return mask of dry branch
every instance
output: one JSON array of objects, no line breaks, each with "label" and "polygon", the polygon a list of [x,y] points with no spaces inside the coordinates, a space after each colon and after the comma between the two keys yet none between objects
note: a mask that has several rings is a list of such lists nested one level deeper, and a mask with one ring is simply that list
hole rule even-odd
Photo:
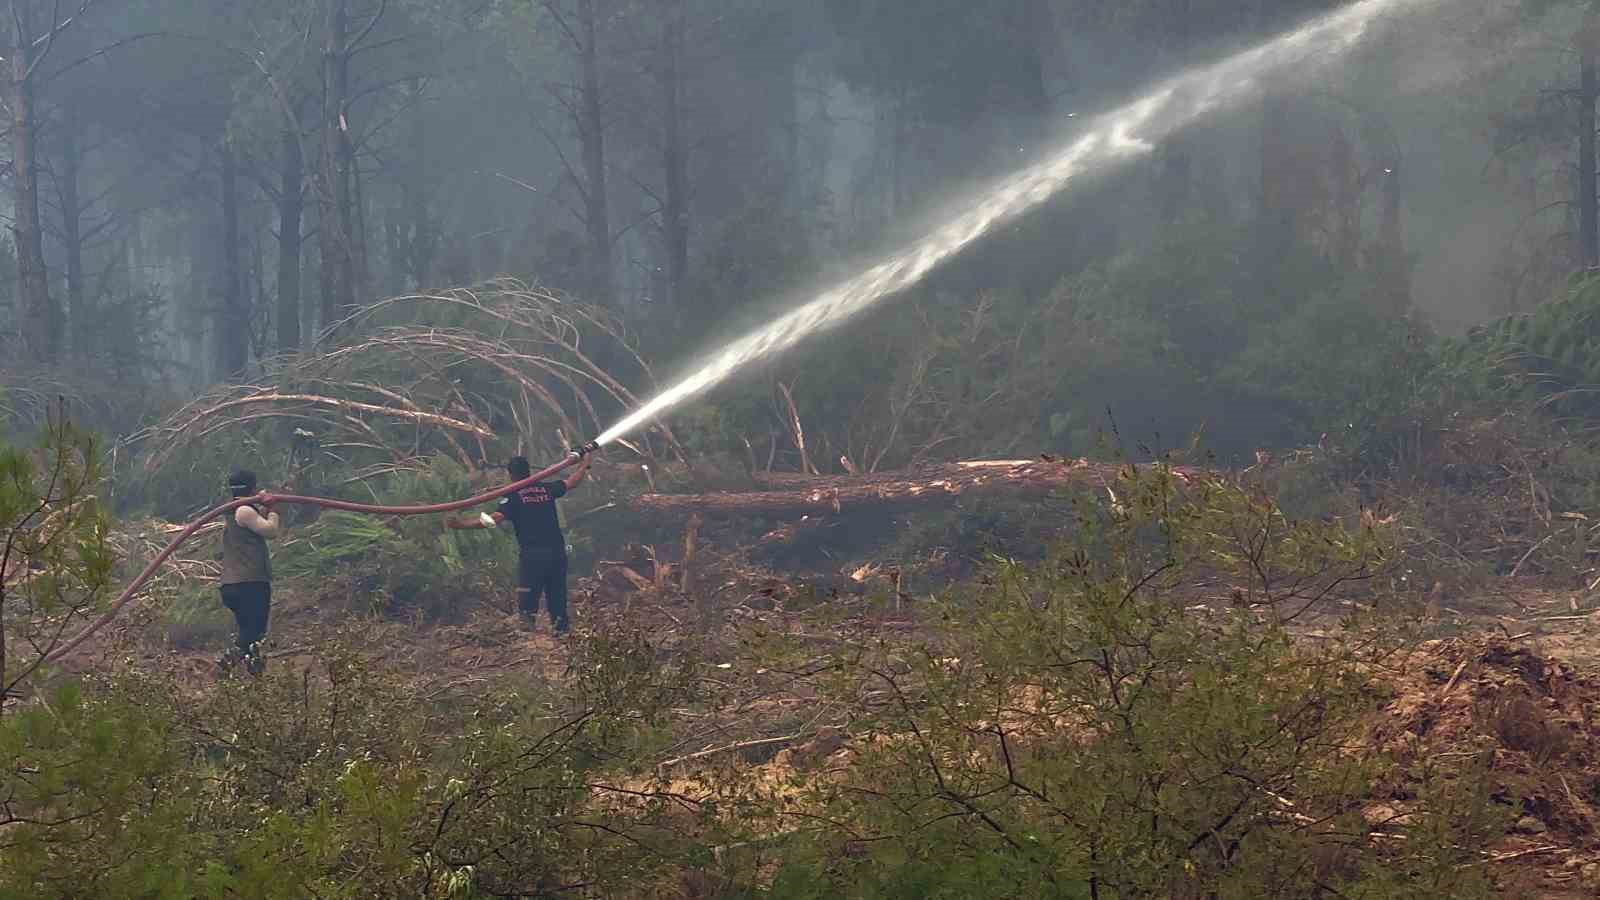
[{"label": "dry branch", "polygon": [[[320,344],[312,351],[275,360],[257,384],[220,389],[191,403],[159,425],[142,433],[147,470],[158,470],[182,450],[214,435],[273,420],[302,420],[319,433],[323,448],[352,439],[380,455],[361,457],[362,464],[397,463],[445,451],[469,469],[488,460],[495,439],[514,439],[524,454],[546,456],[569,449],[549,443],[548,436],[559,431],[576,439],[594,435],[610,420],[611,408],[635,408],[641,403],[622,381],[654,386],[650,372],[619,323],[597,310],[508,282],[481,290],[401,297],[374,303],[336,329],[344,345]],[[683,452],[667,427],[655,425],[624,446],[651,460],[650,434],[659,435],[680,460]],[[608,372],[596,361],[597,355],[622,369]],[[435,326],[442,311],[457,325]]]},{"label": "dry branch", "polygon": [[[584,346],[584,328],[609,339],[621,353],[615,355],[637,368],[647,386],[654,387],[654,376],[620,319],[599,307],[567,301],[548,291],[510,279],[498,279],[479,289],[457,289],[437,294],[421,294],[396,297],[371,304],[327,333],[346,333],[367,320],[390,315],[403,307],[444,306],[483,317],[489,327],[477,332],[465,332],[500,345],[503,361],[532,356],[533,368],[555,376],[570,387],[592,384],[630,410],[641,405],[639,398],[626,387],[617,372],[599,365],[592,350]],[[660,433],[680,462],[685,456],[672,431],[663,423],[653,423],[651,428]],[[577,398],[593,420],[596,414],[581,391]],[[426,334],[451,333],[428,328]],[[423,329],[412,329],[413,335],[423,333]],[[651,455],[645,447],[640,455]],[[418,316],[424,322],[432,317]]]},{"label": "dry branch", "polygon": [[776,737],[748,740],[714,747],[660,762],[657,766],[658,771],[664,772],[680,765],[726,753],[737,753],[745,750],[780,745],[786,746],[803,737],[803,732]]},{"label": "dry branch", "polygon": [[480,426],[438,414],[415,410],[398,408],[309,394],[290,394],[270,392],[265,392],[234,400],[222,402],[204,412],[206,417],[241,406],[281,403],[292,404],[301,403],[344,411],[354,411],[374,414],[452,429],[485,437],[493,437],[492,433]]},{"label": "dry branch", "polygon": [[1440,692],[1439,699],[1442,700],[1447,696],[1454,687],[1468,664],[1469,660],[1463,659],[1458,665]]}]

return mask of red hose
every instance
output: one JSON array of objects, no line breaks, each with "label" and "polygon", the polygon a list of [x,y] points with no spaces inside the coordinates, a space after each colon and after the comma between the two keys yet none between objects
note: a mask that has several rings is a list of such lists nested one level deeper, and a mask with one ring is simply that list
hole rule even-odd
[{"label": "red hose", "polygon": [[189,523],[177,537],[167,545],[123,591],[109,608],[79,634],[50,652],[42,662],[53,662],[69,654],[117,615],[174,552],[208,522],[241,506],[252,503],[264,503],[318,506],[331,509],[379,515],[411,516],[442,513],[465,509],[492,501],[575,465],[582,457],[581,452],[573,452],[562,461],[520,480],[479,495],[456,501],[430,505],[388,506],[309,496],[264,493],[233,500],[210,509]]}]

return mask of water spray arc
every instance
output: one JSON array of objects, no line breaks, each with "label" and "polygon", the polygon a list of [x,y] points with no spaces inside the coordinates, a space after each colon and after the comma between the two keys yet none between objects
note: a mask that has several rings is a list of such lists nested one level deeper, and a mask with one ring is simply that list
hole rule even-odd
[{"label": "water spray arc", "polygon": [[109,608],[76,636],[49,653],[46,662],[64,658],[117,615],[174,552],[208,522],[256,500],[379,515],[406,516],[452,512],[489,502],[564,470],[671,409],[709,390],[752,362],[781,353],[811,335],[833,327],[914,285],[935,268],[1000,225],[1025,213],[1061,191],[1075,177],[1104,170],[1153,149],[1156,142],[1184,128],[1215,109],[1241,102],[1259,92],[1264,79],[1307,75],[1316,64],[1335,61],[1357,43],[1380,14],[1439,0],[1363,0],[1256,48],[1172,78],[1135,101],[1096,118],[1081,135],[1062,148],[979,194],[967,209],[913,244],[711,355],[702,366],[557,463],[516,482],[464,500],[425,506],[384,506],[308,496],[267,494],[223,503],[193,520],[119,595]]},{"label": "water spray arc", "polygon": [[1167,80],[1136,101],[1097,117],[1080,136],[1041,160],[979,193],[966,210],[884,261],[828,289],[809,302],[715,352],[696,370],[604,432],[596,441],[603,447],[720,383],[750,363],[782,353],[808,336],[831,328],[917,283],[929,272],[1001,224],[1013,220],[1061,191],[1074,178],[1104,170],[1154,149],[1155,144],[1222,106],[1237,104],[1260,92],[1264,80],[1307,76],[1316,65],[1334,61],[1354,47],[1378,16],[1405,6],[1417,6],[1429,0],[1363,0],[1258,47]]}]

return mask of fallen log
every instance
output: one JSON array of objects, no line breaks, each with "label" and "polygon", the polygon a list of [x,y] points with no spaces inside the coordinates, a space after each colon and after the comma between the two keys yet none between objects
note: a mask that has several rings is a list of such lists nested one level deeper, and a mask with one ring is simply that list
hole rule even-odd
[{"label": "fallen log", "polygon": [[[649,493],[635,498],[630,508],[645,515],[682,516],[695,512],[707,515],[755,515],[786,516],[838,514],[848,509],[916,505],[945,502],[962,495],[997,492],[1043,493],[1070,486],[1110,486],[1123,468],[1119,465],[1079,460],[1002,460],[958,462],[909,471],[846,475],[811,476],[796,474],[761,473],[758,479],[779,489],[751,492],[722,492],[676,495]],[[1176,475],[1187,480],[1192,473],[1174,469]]]},{"label": "fallen log", "polygon": [[925,465],[914,469],[853,474],[813,475],[801,472],[770,471],[753,473],[752,478],[762,489],[812,489],[829,486],[855,486],[879,484],[892,484],[918,480],[931,480],[977,472],[991,472],[997,470],[1014,470],[1037,465],[1076,466],[1092,466],[1097,465],[1084,460],[1057,460],[1014,459],[1010,460],[978,460]]}]

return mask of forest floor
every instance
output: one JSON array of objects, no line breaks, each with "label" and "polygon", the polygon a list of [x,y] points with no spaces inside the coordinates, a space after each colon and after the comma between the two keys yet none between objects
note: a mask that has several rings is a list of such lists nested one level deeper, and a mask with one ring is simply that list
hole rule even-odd
[{"label": "forest floor", "polygon": [[[1404,822],[1420,804],[1413,763],[1447,754],[1484,760],[1493,776],[1493,796],[1513,805],[1513,826],[1476,865],[1489,866],[1505,896],[1564,900],[1600,896],[1600,592],[1551,588],[1556,578],[1477,577],[1452,593],[1435,586],[1416,642],[1386,661],[1362,749],[1395,759],[1394,775],[1371,792],[1362,811],[1376,833]],[[692,653],[713,670],[739,663],[750,652],[743,640],[755,630],[825,649],[867,636],[914,640],[922,628],[922,602],[902,589],[900,565],[892,560],[827,560],[832,571],[803,573],[780,556],[758,566],[743,550],[718,551],[717,534],[696,543],[697,518],[675,562],[659,561],[653,548],[631,546],[573,583],[572,604],[578,637],[557,640],[544,619],[529,629],[495,600],[475,602],[445,623],[372,615],[347,597],[312,595],[293,584],[282,584],[274,600],[268,666],[312,674],[323,649],[336,642],[405,679],[416,696],[441,703],[472,703],[497,687],[563,680],[585,631],[621,626],[644,634],[660,658]],[[692,794],[701,766],[732,765],[767,783],[827,760],[846,766],[851,751],[847,711],[823,708],[802,684],[775,680],[723,685],[715,709],[684,710],[657,770],[676,793]],[[207,632],[180,635],[162,602],[134,606],[66,663],[82,671],[124,664],[173,676],[187,690],[206,692],[219,676],[214,662],[226,639],[215,618]],[[175,561],[170,576],[209,613],[213,565],[197,559]],[[128,556],[147,555],[166,540],[173,526],[151,520],[129,528]],[[952,584],[972,577],[931,550],[920,566],[921,581]],[[1503,521],[1499,505],[1431,517],[1472,531],[1470,522]],[[1308,641],[1337,627],[1329,616],[1300,630]],[[1539,544],[1507,550],[1526,561]]]},{"label": "forest floor", "polygon": [[[1403,763],[1424,752],[1436,757],[1451,753],[1492,754],[1494,797],[1520,801],[1522,814],[1485,863],[1494,867],[1506,895],[1559,900],[1600,895],[1600,718],[1600,610],[1582,607],[1572,593],[1505,585],[1484,595],[1467,598],[1476,612],[1439,629],[1455,634],[1424,641],[1385,676],[1394,696],[1375,714],[1368,742],[1370,749],[1388,751]],[[1410,798],[1404,784],[1396,784],[1392,800],[1375,799],[1365,812],[1370,822],[1403,821]]]},{"label": "forest floor", "polygon": [[[1494,795],[1522,805],[1515,824],[1481,864],[1492,867],[1506,896],[1564,900],[1600,896],[1600,600],[1507,579],[1444,603],[1447,618],[1430,624],[1428,638],[1395,659],[1380,679],[1392,689],[1373,711],[1366,750],[1389,752],[1403,764],[1425,754],[1493,754]],[[410,678],[421,695],[444,702],[466,701],[507,680],[560,680],[572,647],[549,632],[546,622],[532,630],[497,610],[481,610],[448,626],[362,617],[290,593],[275,604],[270,666],[309,670],[320,643],[333,635]],[[710,727],[687,730],[669,765],[710,752],[755,769],[761,779],[781,780],[804,754],[826,757],[849,753],[848,735],[826,743],[815,727],[797,729],[791,699],[770,696],[743,703]],[[783,612],[781,603],[761,602],[784,590],[770,583],[712,624],[680,597],[616,592],[598,578],[580,580],[574,599],[579,630],[606,622],[626,622],[658,637],[666,654],[683,634],[709,625],[735,643],[734,631],[752,622],[794,635],[819,628],[809,617]],[[215,649],[177,649],[137,635],[144,629],[135,616],[79,660],[118,658],[140,668],[164,671],[197,692],[216,680]],[[1416,795],[1399,773],[1391,784],[1380,785],[1363,812],[1376,831],[1406,820]],[[913,610],[856,602],[855,611],[827,629],[867,628],[905,633],[916,631]],[[672,782],[676,789],[692,790],[693,776]]]}]

